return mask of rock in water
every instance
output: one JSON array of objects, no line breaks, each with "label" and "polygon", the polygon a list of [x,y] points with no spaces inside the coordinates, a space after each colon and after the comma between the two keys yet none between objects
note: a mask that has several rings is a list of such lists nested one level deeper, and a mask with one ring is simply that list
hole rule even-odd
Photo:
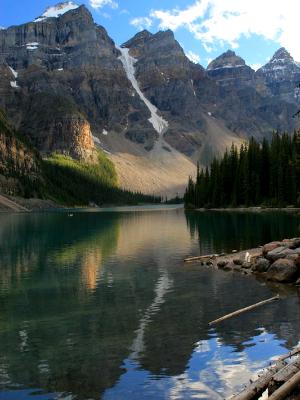
[{"label": "rock in water", "polygon": [[270,262],[267,259],[263,258],[258,258],[255,263],[253,267],[253,271],[260,273],[267,272],[270,266]]},{"label": "rock in water", "polygon": [[267,273],[267,278],[274,281],[281,282],[294,282],[297,278],[299,275],[299,270],[292,260],[286,259],[278,259],[278,260],[274,262],[268,270]]}]

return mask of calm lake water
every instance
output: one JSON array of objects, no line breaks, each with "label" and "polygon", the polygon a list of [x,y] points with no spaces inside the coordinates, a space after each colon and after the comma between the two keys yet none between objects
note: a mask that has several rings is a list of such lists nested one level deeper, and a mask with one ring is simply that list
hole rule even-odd
[{"label": "calm lake water", "polygon": [[[247,381],[253,372],[266,365],[270,358],[283,353],[298,344],[300,336],[300,315],[299,292],[295,289],[284,289],[266,284],[234,272],[226,272],[196,265],[184,265],[182,261],[185,256],[243,249],[256,246],[272,240],[300,235],[300,218],[290,213],[263,213],[193,212],[185,213],[183,209],[165,208],[157,212],[153,207],[147,210],[136,208],[110,209],[105,212],[75,212],[71,218],[66,213],[17,214],[0,214],[0,399],[42,400],[59,399],[156,399],[221,399],[231,394]],[[279,291],[284,299],[210,328],[208,322],[236,309],[270,297]]]}]

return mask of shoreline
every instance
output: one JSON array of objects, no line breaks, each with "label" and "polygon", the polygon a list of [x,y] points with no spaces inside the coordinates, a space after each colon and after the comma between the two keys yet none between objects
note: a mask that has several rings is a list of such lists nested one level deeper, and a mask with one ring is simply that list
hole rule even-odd
[{"label": "shoreline", "polygon": [[194,257],[190,257],[184,260],[187,263],[199,263],[202,265],[210,266],[227,271],[236,271],[248,275],[252,275],[268,282],[293,286],[300,287],[300,238],[285,239],[284,240],[271,242],[259,247],[241,251],[234,251],[228,254],[212,255]]},{"label": "shoreline", "polygon": [[204,208],[191,209],[187,209],[187,211],[196,211],[201,212],[214,211],[218,211],[225,212],[223,211],[232,212],[251,212],[280,211],[295,212],[300,211],[300,207],[249,207],[234,207],[230,208],[212,208],[208,209]]}]

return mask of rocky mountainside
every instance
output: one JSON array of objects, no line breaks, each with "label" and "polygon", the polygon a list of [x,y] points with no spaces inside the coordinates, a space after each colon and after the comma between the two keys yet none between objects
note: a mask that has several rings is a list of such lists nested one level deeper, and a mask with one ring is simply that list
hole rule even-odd
[{"label": "rocky mountainside", "polygon": [[[300,75],[300,63],[296,62],[287,51],[285,48],[280,48],[266,65],[259,69],[256,74],[257,80],[260,80],[264,82],[267,89],[267,93],[271,96],[279,98],[289,103],[293,103],[299,106],[299,99],[300,93],[299,89]],[[257,90],[260,90],[259,86]]]},{"label": "rocky mountainside", "polygon": [[208,163],[214,154],[222,153],[233,141],[237,143],[252,135],[258,138],[269,135],[275,129],[292,131],[295,121],[291,118],[298,106],[297,81],[299,77],[299,66],[284,49],[280,49],[266,66],[255,72],[245,62],[232,51],[228,51],[210,63],[207,70],[189,60],[170,30],[153,34],[147,31],[140,32],[120,47],[116,46],[103,27],[96,24],[86,7],[67,2],[51,7],[33,22],[0,30],[0,105],[5,111],[14,127],[24,133],[31,142],[44,156],[55,151],[90,162],[95,162],[95,146],[99,146],[109,153],[115,164],[121,183],[124,187],[148,192],[175,194],[185,186],[188,175],[194,173],[194,162],[199,159],[204,164]]},{"label": "rocky mountainside", "polygon": [[37,152],[21,137],[17,135],[9,125],[3,112],[0,109],[0,192],[9,195],[32,196],[37,195],[41,181],[41,161]]}]

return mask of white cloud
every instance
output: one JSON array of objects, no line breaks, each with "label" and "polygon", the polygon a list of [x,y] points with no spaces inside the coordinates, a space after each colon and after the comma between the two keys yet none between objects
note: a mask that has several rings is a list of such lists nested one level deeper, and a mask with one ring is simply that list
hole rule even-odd
[{"label": "white cloud", "polygon": [[137,28],[137,29],[141,30],[145,29],[149,29],[152,25],[152,19],[148,17],[137,17],[139,18],[135,18],[130,21],[130,24]]},{"label": "white cloud", "polygon": [[256,71],[263,66],[261,65],[263,64],[257,63],[250,65],[252,69]]},{"label": "white cloud", "polygon": [[187,57],[194,63],[199,63],[200,61],[200,56],[197,54],[191,51],[187,51],[186,54]]},{"label": "white cloud", "polygon": [[92,8],[99,9],[105,7],[103,6],[108,6],[114,9],[118,8],[118,3],[116,1],[112,0],[90,0],[90,4]]},{"label": "white cloud", "polygon": [[209,49],[215,44],[227,44],[234,48],[238,47],[238,42],[241,36],[249,37],[254,34],[259,35],[268,40],[276,41],[280,46],[284,46],[292,53],[295,58],[300,60],[300,47],[298,43],[298,37],[297,30],[300,11],[300,3],[293,0],[285,0],[283,3],[277,0],[272,3],[268,0],[197,0],[185,9],[155,10],[151,10],[150,17],[158,20],[160,29],[170,29],[175,30],[181,27],[185,27],[205,46]]}]

